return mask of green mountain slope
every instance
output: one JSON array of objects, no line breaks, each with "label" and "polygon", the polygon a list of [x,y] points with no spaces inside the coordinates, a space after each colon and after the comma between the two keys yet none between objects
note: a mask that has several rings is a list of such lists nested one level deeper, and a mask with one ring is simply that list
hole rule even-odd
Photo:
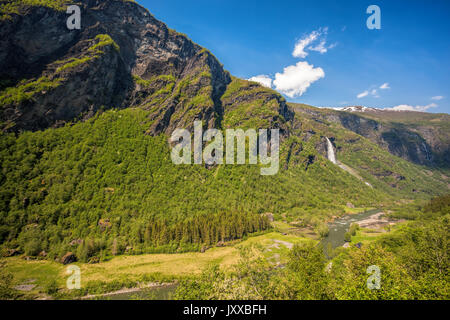
[{"label": "green mountain slope", "polygon": [[[28,255],[46,255],[51,258],[60,258],[68,252],[74,252],[78,259],[85,261],[122,253],[167,252],[197,250],[268,229],[270,212],[277,219],[313,228],[319,233],[328,218],[345,214],[349,202],[361,208],[389,205],[400,199],[426,198],[449,191],[445,169],[423,167],[393,155],[373,141],[326,117],[318,117],[319,111],[303,112],[289,105],[281,95],[255,83],[231,77],[213,55],[184,36],[168,28],[137,4],[126,1],[97,1],[83,5],[88,26],[78,33],[46,25],[63,22],[66,16],[55,8],[22,1],[3,1],[22,5],[18,11],[2,9],[0,63],[2,67],[0,93],[2,127],[0,161],[0,241],[5,255],[15,249]],[[261,176],[259,165],[173,165],[168,140],[174,128],[192,129],[194,120],[202,120],[204,128],[280,128],[280,171],[274,176]],[[15,56],[23,34],[48,41],[43,48],[24,48]],[[347,171],[327,160],[327,137],[331,140],[339,161],[348,167]],[[42,21],[32,28],[25,21]]]}]

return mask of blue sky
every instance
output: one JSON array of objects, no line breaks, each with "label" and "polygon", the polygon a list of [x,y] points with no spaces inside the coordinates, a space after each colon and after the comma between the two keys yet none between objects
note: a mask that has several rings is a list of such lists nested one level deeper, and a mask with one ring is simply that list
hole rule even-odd
[{"label": "blue sky", "polygon": [[[348,105],[359,105],[382,108],[395,107],[433,112],[450,112],[450,9],[450,1],[444,0],[424,1],[402,1],[398,0],[380,1],[349,0],[337,1],[326,0],[304,1],[193,0],[137,0],[157,18],[166,23],[169,27],[186,34],[195,42],[209,49],[233,75],[246,79],[261,75],[267,76],[266,83],[284,94],[288,101],[298,102],[319,106],[338,107]],[[371,15],[366,13],[367,6],[377,4],[381,11],[381,30],[368,30],[366,20]],[[297,44],[296,56],[292,55]],[[303,39],[313,39],[309,43]]]}]

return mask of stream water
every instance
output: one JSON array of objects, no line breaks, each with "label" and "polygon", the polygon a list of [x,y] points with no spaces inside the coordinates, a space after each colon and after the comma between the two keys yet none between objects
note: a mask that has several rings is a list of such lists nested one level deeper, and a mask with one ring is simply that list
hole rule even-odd
[{"label": "stream water", "polygon": [[104,297],[104,299],[111,300],[171,300],[177,286],[176,284],[170,284],[168,285],[164,285],[153,287],[145,288],[138,291],[121,293],[109,295]]},{"label": "stream water", "polygon": [[322,242],[323,243],[325,250],[330,242],[333,249],[343,245],[345,242],[345,234],[349,229],[351,224],[365,219],[374,214],[381,212],[379,208],[366,211],[362,212],[356,214],[346,215],[340,218],[336,219],[328,224],[329,232],[328,236],[323,239]]}]

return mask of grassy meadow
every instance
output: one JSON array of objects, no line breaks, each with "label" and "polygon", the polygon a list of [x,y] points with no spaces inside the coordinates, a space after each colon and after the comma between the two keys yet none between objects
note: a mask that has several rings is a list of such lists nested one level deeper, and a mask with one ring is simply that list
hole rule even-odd
[{"label": "grassy meadow", "polygon": [[[221,269],[228,270],[240,260],[239,249],[243,247],[256,246],[263,249],[263,254],[266,258],[274,263],[285,263],[290,249],[295,244],[303,242],[306,238],[293,235],[284,235],[278,232],[270,232],[262,235],[254,236],[230,246],[210,248],[204,252],[192,252],[173,254],[158,254],[124,255],[113,257],[111,260],[94,264],[75,262],[74,264],[81,268],[81,284],[82,288],[89,284],[101,282],[107,283],[128,281],[138,283],[145,279],[152,279],[156,281],[175,280],[185,277],[195,276],[200,274],[211,265],[219,265]],[[59,288],[63,289],[68,277],[66,273],[67,267],[58,262],[46,260],[25,260],[20,256],[0,259],[5,263],[5,269],[14,275],[14,286],[32,284],[36,286],[26,294],[33,295],[38,295],[44,292],[49,283],[55,282]]]}]

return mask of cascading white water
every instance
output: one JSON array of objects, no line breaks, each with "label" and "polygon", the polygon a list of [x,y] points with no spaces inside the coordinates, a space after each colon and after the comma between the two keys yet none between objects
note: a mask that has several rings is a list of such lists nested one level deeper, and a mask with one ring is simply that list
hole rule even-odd
[{"label": "cascading white water", "polygon": [[363,179],[355,170],[340,162],[338,163],[336,159],[336,154],[333,146],[331,142],[328,137],[325,137],[327,141],[327,156],[328,160],[335,164],[355,177],[363,182],[368,186],[372,188],[372,185],[366,181],[363,180]]},{"label": "cascading white water", "polygon": [[429,162],[431,159],[431,157],[427,147],[425,143],[423,142],[422,141],[422,145],[426,154],[426,158]]},{"label": "cascading white water", "polygon": [[335,164],[337,163],[336,160],[335,152],[332,144],[330,140],[326,136],[327,144],[327,157],[331,162]]}]

